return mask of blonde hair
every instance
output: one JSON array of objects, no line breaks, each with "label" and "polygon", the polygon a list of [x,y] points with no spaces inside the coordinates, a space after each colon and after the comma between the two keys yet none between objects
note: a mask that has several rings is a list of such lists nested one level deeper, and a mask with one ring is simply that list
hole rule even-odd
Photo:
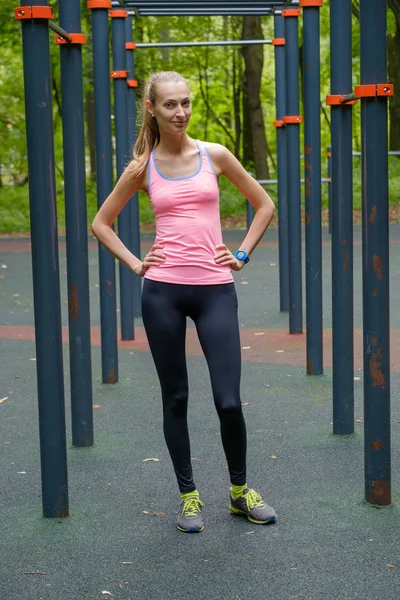
[{"label": "blonde hair", "polygon": [[140,132],[133,149],[133,160],[129,166],[131,177],[136,178],[143,174],[153,149],[160,141],[160,133],[157,120],[153,118],[147,109],[146,104],[147,99],[154,107],[157,99],[156,88],[157,84],[173,82],[183,82],[187,84],[187,81],[179,73],[172,71],[160,71],[152,74],[146,82],[144,89],[142,111],[143,122]]}]

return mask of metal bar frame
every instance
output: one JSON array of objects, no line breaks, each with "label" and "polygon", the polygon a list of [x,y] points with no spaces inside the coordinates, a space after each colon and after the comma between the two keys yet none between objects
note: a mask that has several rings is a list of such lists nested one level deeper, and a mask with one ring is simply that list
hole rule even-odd
[{"label": "metal bar frame", "polygon": [[[129,160],[127,96],[127,77],[122,78],[114,78],[114,99],[116,154],[117,180],[121,176]],[[134,275],[128,267],[119,261],[120,307],[121,340],[134,340],[133,288],[133,279]],[[114,72],[126,71],[126,42],[125,23],[126,17],[112,17],[112,42],[113,68]],[[127,248],[131,248],[131,211],[128,203],[120,212],[118,218],[118,236]]]},{"label": "metal bar frame", "polygon": [[[388,161],[387,149],[388,140],[387,97],[365,97],[361,101],[362,161],[362,213],[363,299],[364,392],[365,498],[370,504],[387,507],[391,502],[391,446],[390,423],[390,333],[389,276]],[[387,46],[386,29],[387,5],[386,0],[371,2],[360,0],[360,68],[361,84],[385,84],[387,80]]]},{"label": "metal bar frame", "polygon": [[[21,22],[22,35],[29,187],[35,331],[41,467],[43,516],[49,518],[63,518],[68,516],[69,512],[64,391],[58,242],[55,186],[55,171],[51,84],[51,70],[48,19],[34,19]],[[48,6],[47,0],[35,0],[38,6]],[[21,0],[21,6],[30,6],[30,0]]]},{"label": "metal bar frame", "polygon": [[[88,249],[86,195],[83,88],[82,65],[82,48],[80,44],[61,44],[60,49],[61,81],[63,114],[62,124],[63,130],[66,231],[69,337],[72,432],[72,444],[77,447],[88,447],[93,445],[93,411],[91,357]],[[77,33],[81,32],[80,0],[59,0],[60,23],[70,31]]]},{"label": "metal bar frame", "polygon": [[[352,162],[352,104],[331,105],[331,112],[332,194],[331,216],[332,242],[332,337],[333,415],[333,434],[348,435],[354,433],[354,352],[353,331],[354,327],[353,304],[353,205]],[[334,0],[330,5],[331,53],[331,94],[343,94],[352,90],[352,0]]]},{"label": "metal bar frame", "polygon": [[[113,186],[111,112],[110,87],[109,42],[108,9],[92,9],[93,60],[96,140],[96,150],[97,200],[99,209],[112,190]],[[99,243],[99,279],[102,359],[102,382],[111,384],[118,383],[117,321],[116,316],[116,286],[115,259],[103,245]]]},{"label": "metal bar frame", "polygon": [[[131,214],[131,249],[133,254],[140,259],[141,255],[140,226],[139,201],[139,196],[137,192],[129,201],[129,206]],[[136,87],[128,87],[127,96],[128,141],[130,156],[132,156],[133,147],[135,143],[137,135],[136,128]],[[135,317],[141,317],[141,292],[142,284],[141,277],[133,276],[133,308]],[[135,78],[134,61],[134,50],[128,49],[126,52],[126,68],[129,73],[129,79],[133,82]],[[125,21],[126,38],[126,42],[133,42],[133,18],[128,16]]]},{"label": "metal bar frame", "polygon": [[214,41],[192,42],[176,42],[136,43],[136,49],[157,48],[168,48],[197,47],[218,46],[216,47],[225,46],[238,46],[261,45],[272,45],[272,40],[224,40],[220,41]]},{"label": "metal bar frame", "polygon": [[306,301],[306,370],[308,375],[323,375],[323,319],[322,296],[322,240],[321,217],[321,135],[320,112],[320,6],[305,6],[303,8],[303,38],[304,84],[303,88],[304,98],[304,149],[305,187],[305,267]]},{"label": "metal bar frame", "polygon": [[[301,203],[300,180],[300,145],[299,122],[292,122],[286,124],[287,158],[287,178],[288,212],[289,250],[289,334],[301,334],[303,330],[302,299],[302,258],[301,235]],[[298,16],[285,16],[286,62],[286,116],[299,117],[299,71]]]},{"label": "metal bar frame", "polygon": [[[70,34],[64,29],[63,28],[52,21],[48,22],[49,29],[50,29],[55,32],[61,37],[70,43],[71,41]],[[80,25],[79,27],[79,31],[77,30],[73,32],[76,33],[80,32]]]},{"label": "metal bar frame", "polygon": [[[287,172],[287,153],[286,128],[282,126],[276,128],[277,158],[278,206],[279,263],[280,312],[289,312],[289,241],[288,218]],[[281,122],[286,114],[286,78],[285,45],[275,45],[275,77],[276,87],[275,91],[276,105],[276,120]],[[274,15],[274,32],[275,38],[285,38],[285,23],[283,15]]]}]

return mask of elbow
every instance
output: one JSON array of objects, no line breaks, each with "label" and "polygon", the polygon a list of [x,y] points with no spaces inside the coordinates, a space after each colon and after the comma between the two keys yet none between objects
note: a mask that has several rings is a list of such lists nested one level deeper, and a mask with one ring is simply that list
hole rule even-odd
[{"label": "elbow", "polygon": [[274,215],[276,208],[275,204],[269,195],[268,196],[268,205],[270,210],[272,214],[272,216]]},{"label": "elbow", "polygon": [[272,216],[274,215],[276,211],[276,207],[274,202],[270,198],[269,206]]},{"label": "elbow", "polygon": [[265,210],[270,220],[274,216],[276,209],[275,205],[272,199],[268,196],[268,199],[265,205]]},{"label": "elbow", "polygon": [[97,238],[97,223],[96,218],[95,218],[92,223],[90,229],[93,235]]},{"label": "elbow", "polygon": [[100,240],[102,225],[101,221],[99,220],[98,215],[96,215],[91,225],[91,231],[94,236],[98,239]]}]

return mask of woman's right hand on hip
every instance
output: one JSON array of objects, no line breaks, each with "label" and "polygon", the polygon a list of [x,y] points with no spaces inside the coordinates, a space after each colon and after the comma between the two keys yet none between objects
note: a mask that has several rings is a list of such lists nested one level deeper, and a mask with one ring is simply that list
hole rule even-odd
[{"label": "woman's right hand on hip", "polygon": [[161,264],[165,262],[165,255],[163,251],[163,244],[154,244],[148,254],[144,257],[141,268],[140,272],[136,274],[139,274],[142,278],[149,267],[159,266]]}]

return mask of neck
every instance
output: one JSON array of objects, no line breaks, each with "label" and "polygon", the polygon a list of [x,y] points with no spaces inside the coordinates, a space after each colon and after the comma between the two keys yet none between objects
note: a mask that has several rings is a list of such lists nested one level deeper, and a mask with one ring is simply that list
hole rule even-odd
[{"label": "neck", "polygon": [[158,148],[163,152],[174,155],[179,155],[184,153],[187,149],[193,145],[194,141],[186,133],[182,133],[184,134],[171,136],[166,137],[161,134],[159,143]]}]

